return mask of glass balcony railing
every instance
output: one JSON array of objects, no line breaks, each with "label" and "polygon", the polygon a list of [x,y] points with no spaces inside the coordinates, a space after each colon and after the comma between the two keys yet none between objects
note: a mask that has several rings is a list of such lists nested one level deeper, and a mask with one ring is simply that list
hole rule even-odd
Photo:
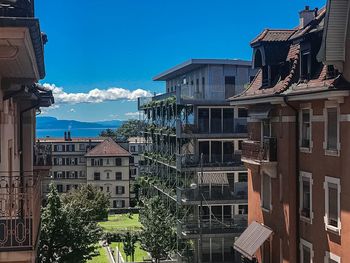
[{"label": "glass balcony railing", "polygon": [[0,17],[34,17],[34,1],[32,0],[0,0]]},{"label": "glass balcony railing", "polygon": [[222,185],[200,186],[199,189],[189,189],[177,188],[177,195],[178,201],[183,202],[189,202],[193,201],[197,202],[202,201],[204,202],[209,201],[221,201],[225,200],[234,201],[245,201],[248,199],[247,184],[246,182],[236,182],[233,187],[226,185]]},{"label": "glass balcony railing", "polygon": [[191,235],[208,234],[240,234],[246,229],[247,225],[247,215],[235,215],[237,216],[223,218],[219,217],[207,218],[204,215],[200,221],[198,218],[186,218],[178,221],[177,232],[187,236]]},{"label": "glass balcony railing", "polygon": [[41,186],[40,177],[30,172],[0,172],[0,203],[2,208],[0,211],[0,252],[23,250],[34,250],[36,245],[40,223],[41,193]]},{"label": "glass balcony railing", "polygon": [[[242,165],[241,156],[240,154],[212,154],[210,159],[208,155],[203,155],[203,167],[227,167],[238,166]],[[185,155],[178,155],[177,158],[177,165],[178,167],[187,168],[195,167],[200,168],[201,164],[200,156],[197,154],[187,154]]]}]

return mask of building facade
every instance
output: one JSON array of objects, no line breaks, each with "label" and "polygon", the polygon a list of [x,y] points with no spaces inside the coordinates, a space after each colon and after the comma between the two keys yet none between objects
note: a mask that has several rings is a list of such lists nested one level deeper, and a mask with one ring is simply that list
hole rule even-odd
[{"label": "building facade", "polygon": [[350,262],[348,230],[350,226],[348,207],[348,192],[349,184],[348,173],[350,153],[347,144],[349,140],[350,87],[349,48],[349,34],[347,30],[349,11],[349,1],[328,1],[327,8],[311,10],[308,6],[300,14],[300,26],[290,30],[265,30],[251,42],[253,49],[253,66],[259,70],[255,78],[247,90],[239,95],[231,98],[231,105],[248,107],[249,120],[248,129],[249,139],[242,143],[242,160],[248,169],[248,202],[249,206],[248,219],[249,226],[233,245],[246,259],[261,262],[309,263],[314,262]]},{"label": "building facade", "polygon": [[129,188],[130,182],[130,160],[131,154],[112,139],[108,138],[91,150],[85,155],[86,159],[86,165],[87,183],[97,186],[103,191],[110,195],[110,202],[111,212],[115,209],[126,208],[130,206],[130,192]]},{"label": "building facade", "polygon": [[59,193],[67,193],[70,189],[75,189],[81,185],[87,183],[87,170],[85,154],[91,149],[103,141],[103,138],[72,138],[70,131],[64,133],[64,138],[43,138],[37,139],[37,143],[51,150],[52,162],[52,167],[49,174],[43,178],[42,191],[43,198],[46,198],[46,196],[49,191],[49,186],[52,182],[56,186]]},{"label": "building facade", "polygon": [[232,250],[233,239],[238,236],[246,228],[247,200],[247,173],[240,160],[241,148],[241,141],[247,137],[246,122],[246,110],[238,107],[230,106],[226,99],[242,91],[256,73],[251,67],[251,62],[236,60],[193,59],[175,67],[155,77],[154,81],[166,81],[166,93],[150,98],[139,99],[139,108],[142,112],[147,126],[143,133],[146,143],[144,154],[144,170],[140,175],[148,178],[149,186],[148,195],[162,195],[168,203],[170,211],[176,214],[178,222],[177,234],[178,240],[178,262],[234,262],[234,254]]},{"label": "building facade", "polygon": [[[40,111],[40,107],[47,107],[54,103],[52,93],[36,83],[45,76],[44,57],[44,45],[47,37],[41,33],[38,19],[34,19],[34,3],[30,1],[9,1],[6,5],[2,4],[0,16],[0,37],[1,41],[0,50],[1,55],[0,72],[0,205],[0,262],[19,262],[24,263],[35,262],[40,232],[40,212],[41,200],[40,196],[41,176],[48,172],[50,164],[49,159],[44,149],[39,149],[35,144],[35,132],[36,114]],[[34,147],[36,152],[41,154],[34,156]]]}]

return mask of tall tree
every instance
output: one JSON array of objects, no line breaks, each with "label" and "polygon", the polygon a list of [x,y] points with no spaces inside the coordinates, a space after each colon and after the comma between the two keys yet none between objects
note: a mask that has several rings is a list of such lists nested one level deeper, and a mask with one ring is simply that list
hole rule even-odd
[{"label": "tall tree", "polygon": [[136,243],[138,240],[138,236],[136,233],[132,233],[128,232],[122,238],[124,250],[126,257],[131,257],[132,262],[134,262],[134,258]]},{"label": "tall tree", "polygon": [[99,135],[102,137],[116,137],[116,131],[113,130],[109,128],[108,128],[105,130],[101,131]]},{"label": "tall tree", "polygon": [[107,219],[108,215],[108,211],[110,203],[109,196],[103,192],[97,187],[90,184],[86,184],[81,186],[77,189],[70,192],[63,197],[63,203],[72,209],[77,209],[85,213],[84,217],[88,220],[95,221],[99,221]]},{"label": "tall tree", "polygon": [[146,251],[148,251],[156,262],[159,262],[161,258],[166,258],[169,253],[175,250],[176,246],[175,218],[169,211],[162,200],[157,196],[156,196],[149,199],[144,202],[144,206],[140,212],[140,220],[142,224],[142,230],[140,234],[141,247]]},{"label": "tall tree", "polygon": [[145,129],[145,124],[143,121],[130,119],[122,124],[121,126],[114,131],[110,129],[105,130],[100,133],[100,136],[105,137],[112,137],[117,139],[118,140],[126,141],[128,138],[133,137],[139,136],[141,131]]},{"label": "tall tree", "polygon": [[[100,228],[97,224],[94,217],[98,212],[94,210],[94,206],[85,205],[92,200],[81,198],[74,198],[70,201],[66,200],[63,202],[54,186],[50,184],[50,192],[48,196],[47,206],[42,209],[42,221],[41,236],[39,250],[39,256],[40,262],[47,263],[56,263],[71,262],[82,263],[89,259],[94,249],[93,244],[97,243],[101,236],[102,232]],[[81,204],[77,205],[78,200]]]},{"label": "tall tree", "polygon": [[41,233],[39,249],[39,258],[40,262],[60,262],[62,256],[68,252],[68,247],[66,246],[67,238],[67,216],[62,207],[62,203],[55,186],[51,183],[46,206],[43,210],[42,208],[41,223]]}]

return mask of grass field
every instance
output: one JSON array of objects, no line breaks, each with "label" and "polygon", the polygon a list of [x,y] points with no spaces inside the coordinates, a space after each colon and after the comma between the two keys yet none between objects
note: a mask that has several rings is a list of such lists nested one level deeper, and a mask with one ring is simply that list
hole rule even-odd
[{"label": "grass field", "polygon": [[90,260],[87,261],[87,263],[109,263],[106,250],[98,244],[99,245],[95,245],[98,246],[97,250],[99,254],[95,256]]},{"label": "grass field", "polygon": [[123,214],[121,215],[111,215],[108,217],[108,221],[104,221],[99,223],[99,224],[103,229],[104,231],[113,232],[119,230],[138,230],[141,228],[141,224],[139,221],[139,215],[137,214],[133,214],[131,218],[130,218],[128,214]]},{"label": "grass field", "polygon": [[[146,252],[140,248],[140,244],[138,243],[137,243],[135,251],[134,260],[136,262],[143,262],[143,259],[148,259],[149,257],[147,253],[148,252]],[[131,257],[128,258],[128,260],[126,260],[126,256],[123,249],[123,243],[119,243],[119,248],[121,252],[123,259],[127,261],[125,262],[132,262]],[[116,247],[118,247],[118,243],[114,242],[110,245],[113,250],[115,250]]]}]

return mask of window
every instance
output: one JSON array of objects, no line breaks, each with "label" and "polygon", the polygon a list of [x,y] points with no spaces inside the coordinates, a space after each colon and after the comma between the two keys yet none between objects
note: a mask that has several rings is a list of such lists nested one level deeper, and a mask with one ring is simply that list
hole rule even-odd
[{"label": "window", "polygon": [[302,51],[301,56],[300,73],[301,79],[303,80],[307,80],[311,78],[311,54],[310,50],[304,50],[306,51]]},{"label": "window", "polygon": [[199,108],[198,111],[198,124],[199,132],[206,133],[210,132],[209,131],[209,109]]},{"label": "window", "polygon": [[247,109],[241,108],[239,108],[238,111],[238,117],[241,118],[247,118],[248,117],[248,113]]},{"label": "window", "polygon": [[312,263],[313,261],[313,251],[312,244],[302,239],[300,241],[300,262],[303,263]]},{"label": "window", "polygon": [[125,207],[125,201],[123,200],[113,200],[113,208],[121,208]]},{"label": "window", "polygon": [[328,229],[340,233],[341,224],[340,219],[340,179],[338,178],[331,177],[327,177],[326,176],[324,185],[325,193],[325,216],[324,220],[325,220],[326,229]]},{"label": "window", "polygon": [[94,180],[100,180],[100,173],[99,172],[95,172],[94,175]]},{"label": "window", "polygon": [[301,122],[300,129],[300,147],[309,149],[312,147],[311,144],[311,109],[302,109],[300,115],[300,124]]},{"label": "window", "polygon": [[325,137],[326,141],[325,144],[327,152],[328,151],[334,152],[338,152],[339,148],[339,125],[338,112],[338,108],[336,107],[327,107],[326,110],[325,133],[326,133]]},{"label": "window", "polygon": [[226,133],[234,133],[234,109],[228,108],[224,108],[223,111],[223,132]]},{"label": "window", "polygon": [[238,175],[238,182],[247,182],[248,180],[248,173],[246,172],[240,172]]},{"label": "window", "polygon": [[239,205],[238,208],[239,214],[248,214],[248,205]]},{"label": "window", "polygon": [[271,137],[271,124],[269,120],[263,120],[261,123],[261,134],[262,132],[261,136],[262,142],[264,138],[268,138]]},{"label": "window", "polygon": [[125,192],[125,187],[123,186],[116,186],[116,194],[118,195],[126,193]]},{"label": "window", "polygon": [[136,152],[136,146],[130,146],[130,152]]},{"label": "window", "polygon": [[109,179],[110,179],[110,176],[108,171],[106,174],[106,178]]},{"label": "window", "polygon": [[115,159],[116,165],[117,166],[121,166],[122,164],[122,159],[121,158],[117,158]]},{"label": "window", "polygon": [[235,77],[233,76],[226,76],[225,79],[225,97],[226,99],[231,97],[235,95]]},{"label": "window", "polygon": [[264,173],[262,176],[262,180],[261,199],[261,204],[262,208],[268,211],[271,209],[271,180],[270,176],[269,176]]},{"label": "window", "polygon": [[106,188],[106,192],[110,192],[110,189],[108,185]]},{"label": "window", "polygon": [[120,180],[118,181],[122,180],[122,173],[120,172],[116,172],[115,175],[117,181]]},{"label": "window", "polygon": [[57,189],[58,193],[62,193],[63,191],[63,185],[59,185],[61,184],[57,185]]},{"label": "window", "polygon": [[332,253],[327,251],[325,257],[325,263],[341,263],[341,258],[338,256]]},{"label": "window", "polygon": [[215,109],[211,109],[211,125],[210,132],[213,133],[221,133],[222,131],[222,109],[214,108]]},{"label": "window", "polygon": [[313,216],[312,207],[312,183],[313,183],[312,179],[312,175],[311,173],[301,172],[300,175],[300,205],[299,209],[300,215],[302,218],[312,220]]},{"label": "window", "polygon": [[85,144],[79,144],[79,150],[81,151],[85,151],[86,147],[85,148]]},{"label": "window", "polygon": [[108,157],[106,160],[106,164],[109,165],[109,161],[110,161]]}]

